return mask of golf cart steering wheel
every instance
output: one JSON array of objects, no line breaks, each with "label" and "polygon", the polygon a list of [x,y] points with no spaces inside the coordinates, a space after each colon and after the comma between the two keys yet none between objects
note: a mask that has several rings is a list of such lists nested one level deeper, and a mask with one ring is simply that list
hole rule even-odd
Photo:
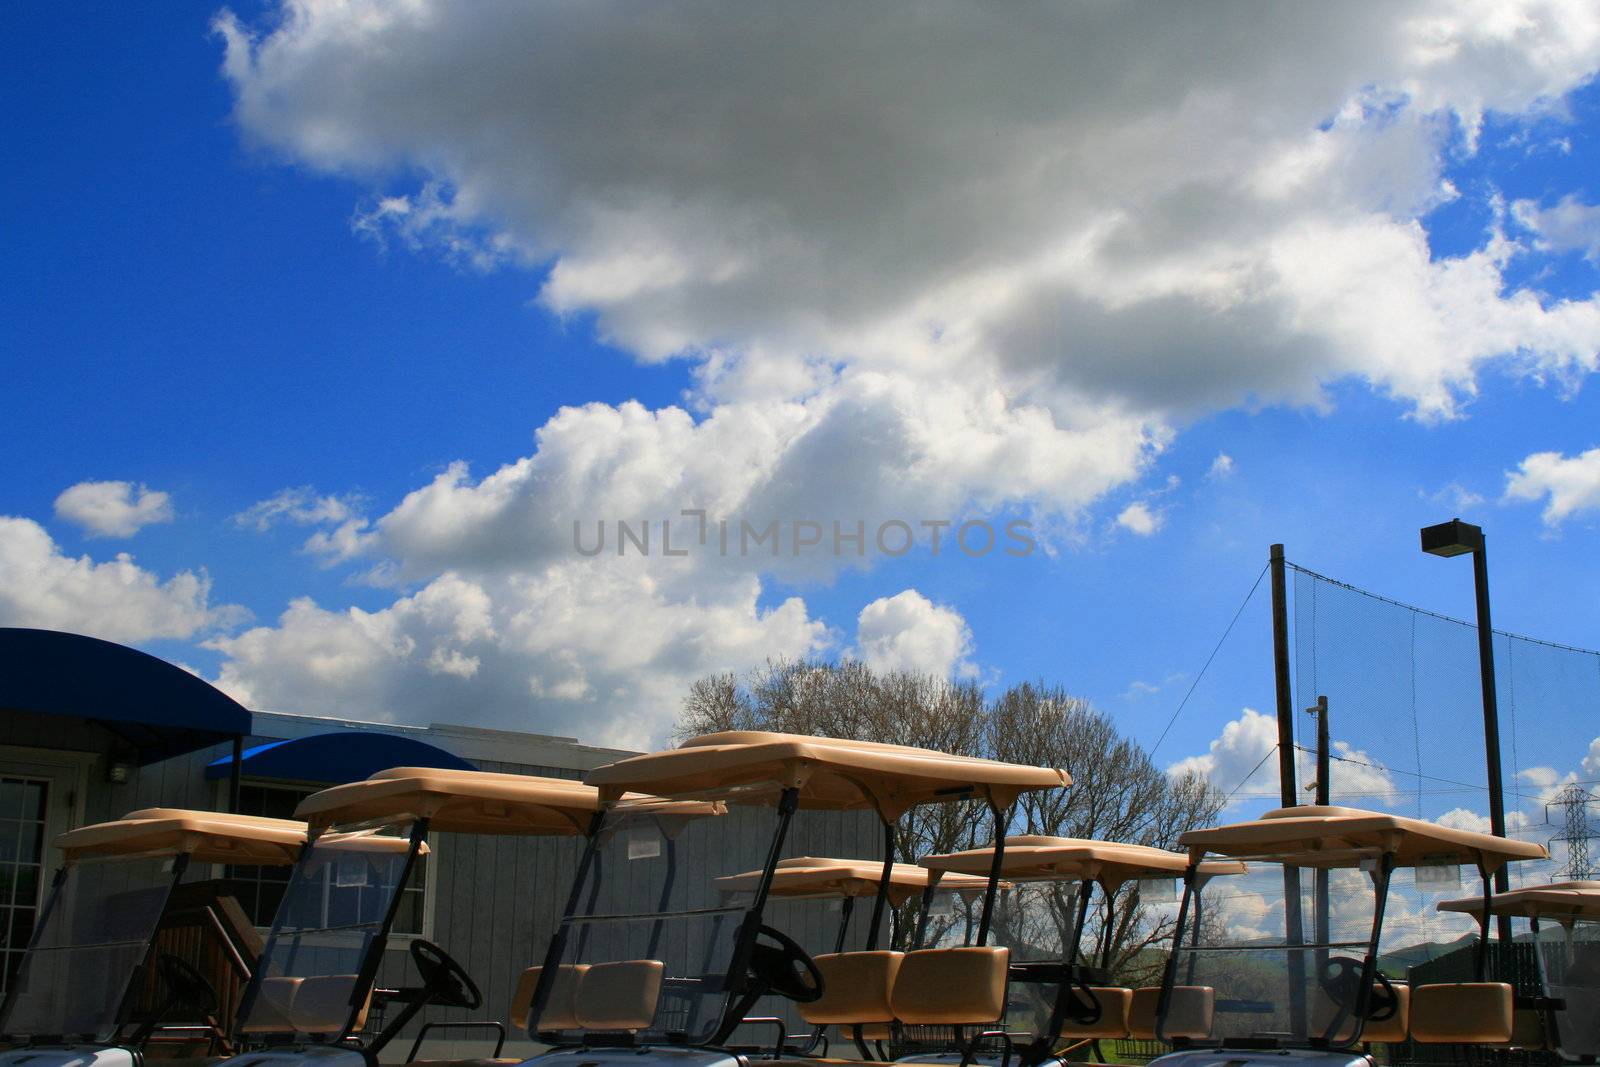
[{"label": "golf cart steering wheel", "polygon": [[155,965],[157,973],[172,994],[176,1003],[204,1014],[214,1013],[218,1007],[218,997],[214,986],[201,972],[185,959],[173,954],[163,952],[157,957]]},{"label": "golf cart steering wheel", "polygon": [[[1363,967],[1362,962],[1350,957],[1329,957],[1322,966],[1319,981],[1322,988],[1336,1004],[1348,1011],[1354,1011],[1359,994]],[[1374,984],[1370,994],[1366,1021],[1379,1022],[1393,1018],[1399,1009],[1399,997],[1389,979],[1379,971],[1374,971]]]},{"label": "golf cart steering wheel", "polygon": [[410,943],[410,953],[420,975],[429,1001],[432,1005],[476,1010],[482,1003],[481,992],[464,968],[435,943],[419,938]]},{"label": "golf cart steering wheel", "polygon": [[[825,982],[811,955],[789,936],[771,926],[761,925],[751,952],[748,972],[768,991],[798,1003],[812,1003],[822,996]],[[762,944],[761,937],[773,941],[776,945]]]}]

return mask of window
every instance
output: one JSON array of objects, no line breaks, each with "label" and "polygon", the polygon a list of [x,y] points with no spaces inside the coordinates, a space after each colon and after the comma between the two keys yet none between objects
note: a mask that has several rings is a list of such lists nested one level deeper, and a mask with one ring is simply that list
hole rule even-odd
[{"label": "window", "polygon": [[39,905],[49,781],[0,775],[0,995],[6,991],[19,966],[32,934]]},{"label": "window", "polygon": [[[271,926],[290,879],[291,869],[286,867],[229,866],[224,876],[233,883],[235,896],[255,926],[265,929]],[[317,787],[246,781],[241,784],[239,813],[292,820],[296,807],[302,799],[318,791]],[[429,927],[428,856],[422,854],[414,865],[398,906],[393,933],[402,936],[426,936]]]}]

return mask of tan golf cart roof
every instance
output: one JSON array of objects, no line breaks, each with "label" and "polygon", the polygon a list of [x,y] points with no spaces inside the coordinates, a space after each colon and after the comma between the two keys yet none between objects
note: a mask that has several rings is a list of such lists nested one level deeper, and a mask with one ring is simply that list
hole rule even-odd
[{"label": "tan golf cart roof", "polygon": [[[1539,917],[1600,919],[1600,881],[1574,881],[1523,887],[1494,895],[1491,899],[1492,914],[1518,917]],[[1479,896],[1438,902],[1438,910],[1470,913],[1482,917],[1483,899]]]},{"label": "tan golf cart roof", "polygon": [[[597,790],[576,780],[478,771],[404,767],[384,770],[363,781],[332,787],[305,798],[296,809],[296,816],[306,819],[313,834],[331,826],[364,826],[428,818],[431,831],[544,836],[570,836],[584,834],[600,804]],[[652,797],[630,797],[626,802],[630,810],[652,815],[715,815],[719,809],[707,804],[675,804]]]},{"label": "tan golf cart roof", "polygon": [[[810,857],[799,857],[779,861],[769,893],[774,897],[809,898],[875,897],[882,874],[882,862]],[[929,871],[919,865],[895,863],[891,869],[888,899],[897,906],[925,890],[929,880]],[[763,871],[755,870],[716,878],[715,883],[720,892],[732,892],[755,889]],[[982,892],[987,887],[987,878],[953,874],[941,880],[942,887],[962,891]]]},{"label": "tan golf cart roof", "polygon": [[1395,852],[1397,866],[1407,867],[1437,863],[1480,864],[1492,872],[1510,860],[1548,858],[1544,845],[1449,827],[1410,817],[1337,806],[1308,805],[1271,810],[1257,820],[1185,832],[1178,842],[1197,858],[1207,853],[1314,867],[1352,866],[1387,851]]},{"label": "tan golf cart roof", "polygon": [[1064,771],[954,755],[905,746],[820,737],[752,731],[730,731],[697,737],[674,749],[627,758],[588,772],[586,779],[609,804],[630,790],[674,797],[721,797],[738,802],[771,804],[786,787],[800,788],[800,807],[841,810],[873,807],[887,820],[923,803],[989,796],[1000,806],[1008,806],[1024,791],[1069,786],[1071,779]]},{"label": "tan golf cart roof", "polygon": [[[1189,862],[1189,855],[1141,845],[1037,835],[1007,836],[1000,872],[1012,881],[1060,881],[1090,878],[1111,891],[1128,880],[1183,874]],[[925,857],[918,863],[933,870],[987,874],[993,861],[993,846]],[[1199,873],[1209,876],[1244,874],[1247,868],[1241,861],[1213,861],[1202,862]]]},{"label": "tan golf cart roof", "polygon": [[89,857],[188,854],[198,861],[258,865],[293,865],[307,838],[307,828],[303,822],[226,813],[152,807],[131,812],[118,820],[81,827],[58,836],[54,842],[69,862]]}]

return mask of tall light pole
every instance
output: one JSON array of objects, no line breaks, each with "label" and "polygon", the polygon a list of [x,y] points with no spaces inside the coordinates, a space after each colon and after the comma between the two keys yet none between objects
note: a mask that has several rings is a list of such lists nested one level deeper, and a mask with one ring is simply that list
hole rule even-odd
[{"label": "tall light pole", "polygon": [[[1420,532],[1422,550],[1426,553],[1447,558],[1469,553],[1473,556],[1477,627],[1491,829],[1494,834],[1503,837],[1506,833],[1502,780],[1500,741],[1486,557],[1486,539],[1480,527],[1455,518],[1448,522],[1423,528]],[[1502,914],[1497,927],[1499,941],[1509,945],[1512,939],[1510,917]],[[1495,873],[1494,884],[1497,894],[1510,890],[1506,866],[1502,865]]]}]

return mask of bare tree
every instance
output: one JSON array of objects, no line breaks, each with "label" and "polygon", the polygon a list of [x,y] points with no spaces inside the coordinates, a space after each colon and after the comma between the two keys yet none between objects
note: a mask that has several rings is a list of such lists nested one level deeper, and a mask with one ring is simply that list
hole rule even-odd
[{"label": "bare tree", "polygon": [[[983,804],[969,801],[923,806],[901,821],[895,832],[895,859],[910,863],[922,856],[986,845],[999,833],[1087,838],[1172,847],[1183,831],[1212,822],[1221,809],[1221,795],[1200,776],[1174,777],[1159,769],[1138,743],[1122,736],[1109,716],[1057,686],[1029,682],[1012,687],[988,703],[977,684],[900,671],[879,674],[858,661],[832,662],[771,660],[742,680],[728,673],[695,681],[685,698],[676,735],[680,740],[717,730],[754,729],[895,743],[1066,770],[1074,780],[1071,788],[1025,793],[1001,827]],[[1140,903],[1136,886],[1119,891],[1112,910],[1100,894],[1083,937],[1086,955],[1129,977],[1142,976],[1153,960],[1152,947],[1172,934],[1165,910]],[[1045,894],[1054,915],[1043,929],[1063,929],[1070,920],[1070,903],[1059,893]],[[897,925],[903,939],[913,927],[919,904],[914,900],[901,909]]]}]

